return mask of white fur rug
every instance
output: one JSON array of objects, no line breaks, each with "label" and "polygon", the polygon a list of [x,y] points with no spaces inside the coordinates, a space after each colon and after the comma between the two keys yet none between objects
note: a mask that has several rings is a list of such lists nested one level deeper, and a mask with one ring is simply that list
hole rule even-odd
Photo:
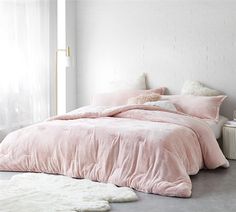
[{"label": "white fur rug", "polygon": [[135,193],[132,189],[125,187],[117,187],[112,184],[99,183],[84,179],[74,179],[69,177],[36,173],[26,173],[13,176],[10,180],[0,180],[0,211],[9,212],[17,211],[18,212],[51,212],[58,211],[62,212],[81,211],[106,211],[110,210],[109,202],[125,202],[138,200]]}]

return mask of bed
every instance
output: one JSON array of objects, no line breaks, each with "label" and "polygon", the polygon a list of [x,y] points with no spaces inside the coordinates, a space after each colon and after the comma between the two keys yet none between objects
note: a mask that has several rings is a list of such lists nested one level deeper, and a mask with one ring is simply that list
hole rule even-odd
[{"label": "bed", "polygon": [[192,187],[189,175],[197,174],[199,170],[203,168],[214,169],[221,166],[227,168],[229,164],[220,149],[213,132],[204,120],[177,111],[169,111],[155,106],[145,105],[125,105],[114,107],[94,106],[84,107],[67,114],[54,117],[44,122],[18,130],[9,134],[0,145],[0,171],[15,171],[42,172],[66,175],[76,178],[85,178],[101,182],[107,182],[122,186],[127,186],[143,192],[151,193],[168,196],[191,197]]},{"label": "bed", "polygon": [[221,116],[220,114],[219,119],[217,122],[210,120],[205,120],[209,126],[212,130],[214,134],[216,139],[220,139],[222,134],[222,128],[224,124],[228,121],[228,118],[227,118],[222,115]]}]

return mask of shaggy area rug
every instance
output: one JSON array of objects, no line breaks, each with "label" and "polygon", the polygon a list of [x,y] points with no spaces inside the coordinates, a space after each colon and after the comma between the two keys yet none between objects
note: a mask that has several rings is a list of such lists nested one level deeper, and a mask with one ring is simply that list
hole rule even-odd
[{"label": "shaggy area rug", "polygon": [[117,187],[112,184],[99,183],[84,179],[74,179],[69,177],[57,175],[52,175],[37,173],[26,173],[14,176],[9,180],[0,180],[0,211],[9,212],[17,211],[18,212],[53,212],[89,211],[106,211],[110,210],[109,202],[125,202],[138,200],[135,193],[132,189],[125,187]]}]

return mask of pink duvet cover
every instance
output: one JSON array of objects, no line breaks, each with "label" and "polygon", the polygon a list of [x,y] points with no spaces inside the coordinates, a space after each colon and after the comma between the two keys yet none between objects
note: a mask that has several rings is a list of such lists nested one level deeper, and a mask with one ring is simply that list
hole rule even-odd
[{"label": "pink duvet cover", "polygon": [[161,111],[158,107],[139,105],[131,105],[113,108],[97,107],[91,107],[79,109],[73,112],[14,132],[9,134],[0,145],[0,170],[5,171],[28,171],[37,172],[56,173],[78,178],[86,178],[97,181],[114,183],[119,186],[128,186],[140,191],[170,196],[187,197],[191,196],[191,181],[189,176],[197,173],[201,168],[205,167],[211,169],[221,166],[226,167],[230,165],[223,155],[220,149],[212,131],[204,121],[181,114],[165,111]]}]

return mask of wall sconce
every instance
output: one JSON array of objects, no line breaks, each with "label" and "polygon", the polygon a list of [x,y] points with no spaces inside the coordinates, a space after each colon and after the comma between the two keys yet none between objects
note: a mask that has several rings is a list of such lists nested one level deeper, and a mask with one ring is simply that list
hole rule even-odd
[{"label": "wall sconce", "polygon": [[[71,65],[71,58],[70,47],[68,46],[64,49],[57,49],[56,54],[56,74],[55,78],[56,96],[56,113],[58,116],[58,112],[62,112],[60,111],[58,111],[58,93],[58,85],[60,82],[59,77],[61,80],[65,80],[66,74],[63,76],[60,72],[60,77],[57,76],[59,76],[58,69],[60,70],[60,68],[58,66],[58,58],[59,52],[65,52],[65,57],[63,59],[61,66],[65,67],[63,68],[70,67]],[[62,104],[64,108],[63,107],[62,113],[66,112],[66,95],[63,100],[63,104]],[[64,89],[66,89],[66,85],[63,84],[63,81],[62,84],[61,82],[63,88],[64,85]],[[63,92],[66,94],[66,91]],[[61,86],[60,84],[59,86]],[[62,95],[63,97],[63,94]]]},{"label": "wall sconce", "polygon": [[[70,58],[71,54],[70,53],[70,47],[68,46],[67,45],[66,49],[57,49],[56,54],[56,68],[57,68],[58,60],[58,53],[61,52],[65,52],[65,58],[66,56],[65,60],[66,58],[65,63],[65,67],[70,67],[71,63]],[[57,69],[56,70],[57,73]]]}]

